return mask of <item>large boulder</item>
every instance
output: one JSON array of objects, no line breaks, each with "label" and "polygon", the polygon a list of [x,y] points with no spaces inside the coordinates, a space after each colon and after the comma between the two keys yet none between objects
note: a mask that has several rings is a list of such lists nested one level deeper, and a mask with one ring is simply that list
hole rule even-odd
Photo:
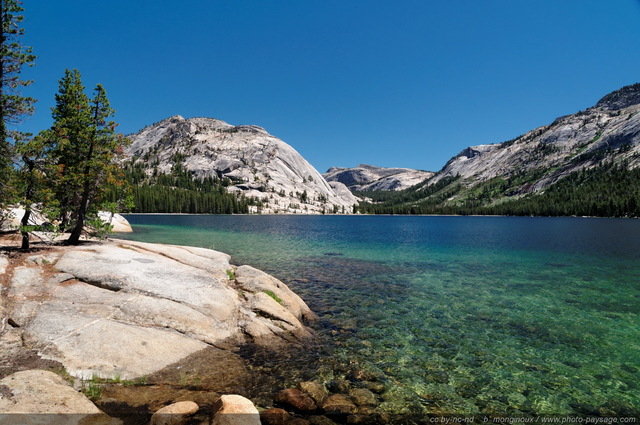
[{"label": "large boulder", "polygon": [[213,418],[213,425],[261,425],[259,413],[251,401],[241,395],[233,395],[223,395],[213,408],[217,410]]},{"label": "large boulder", "polygon": [[60,424],[78,424],[82,423],[103,424],[121,424],[121,421],[107,416],[101,411],[85,396],[71,387],[64,379],[52,372],[40,370],[27,370],[9,375],[0,381],[0,387],[2,391],[0,397],[0,423],[15,424],[43,423]]},{"label": "large boulder", "polygon": [[[4,216],[4,220],[0,219],[0,230],[15,230],[21,225],[21,221],[24,215],[25,211],[23,207],[13,207],[5,211],[4,214],[0,214],[0,216]],[[133,231],[128,221],[120,214],[113,214],[109,212],[99,211],[98,216],[103,222],[111,224],[113,226],[112,230],[115,232],[128,233]],[[29,222],[33,225],[41,225],[49,221],[34,205]]]},{"label": "large boulder", "polygon": [[[13,207],[0,212],[0,230],[5,231],[15,230],[21,225],[21,221],[24,215],[25,211],[23,207]],[[49,221],[41,213],[36,210],[31,212],[30,220],[30,224],[39,225]]]},{"label": "large boulder", "polygon": [[149,425],[181,425],[187,422],[190,416],[194,414],[198,411],[199,407],[194,401],[182,401],[171,404],[160,409],[153,414]]},{"label": "large boulder", "polygon": [[112,225],[112,231],[119,233],[128,233],[133,232],[130,224],[126,218],[119,214],[113,214],[109,212],[101,211],[97,214],[101,220]]},{"label": "large boulder", "polygon": [[[296,343],[311,336],[301,321],[314,317],[306,304],[280,281],[252,268],[238,268],[238,280],[247,283],[245,290],[232,277],[229,255],[206,249],[113,240],[74,247],[58,247],[49,252],[28,257],[23,265],[12,268],[8,281],[6,315],[21,335],[23,343],[45,359],[58,361],[74,376],[85,379],[93,377],[131,379],[151,374],[211,346],[227,350],[245,342],[273,345],[277,343]],[[261,289],[269,288],[283,298],[279,302]]]}]

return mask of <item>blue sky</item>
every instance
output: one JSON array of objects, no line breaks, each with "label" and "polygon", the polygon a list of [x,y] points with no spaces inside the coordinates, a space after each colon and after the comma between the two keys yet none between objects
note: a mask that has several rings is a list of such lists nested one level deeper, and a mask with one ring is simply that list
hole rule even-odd
[{"label": "blue sky", "polygon": [[213,117],[235,124],[256,124],[289,143],[321,172],[332,166],[377,165],[439,170],[448,160],[469,145],[501,142],[553,121],[556,117],[585,109],[609,92],[640,81],[640,0],[449,0],[192,0],[181,2],[162,0],[25,0],[25,41],[38,57],[37,65],[24,73],[36,82],[24,92],[38,99],[36,114],[22,125],[22,130],[36,132],[51,125],[50,108],[65,68],[78,68],[89,91],[99,83],[105,86],[122,133],[129,134],[172,115]]}]

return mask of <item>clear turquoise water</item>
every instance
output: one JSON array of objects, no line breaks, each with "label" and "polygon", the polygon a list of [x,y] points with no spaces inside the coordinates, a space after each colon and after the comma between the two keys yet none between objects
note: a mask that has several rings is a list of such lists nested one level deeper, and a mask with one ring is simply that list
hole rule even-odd
[{"label": "clear turquoise water", "polygon": [[330,353],[332,367],[323,369],[328,379],[337,376],[338,365],[355,365],[382,377],[387,386],[381,407],[395,413],[522,414],[639,415],[640,407],[640,220],[560,218],[341,216],[197,216],[130,215],[135,233],[121,236],[139,240],[207,247],[230,253],[234,264],[250,264],[277,276],[300,294],[321,318],[317,329]]}]

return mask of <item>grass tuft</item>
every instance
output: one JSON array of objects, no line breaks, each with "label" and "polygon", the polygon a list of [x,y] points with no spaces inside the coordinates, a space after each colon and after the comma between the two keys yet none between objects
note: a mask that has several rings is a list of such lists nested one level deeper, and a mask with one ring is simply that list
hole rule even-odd
[{"label": "grass tuft", "polygon": [[283,303],[282,299],[278,297],[275,293],[269,290],[264,290],[263,292],[268,295],[281,305],[283,305]]}]

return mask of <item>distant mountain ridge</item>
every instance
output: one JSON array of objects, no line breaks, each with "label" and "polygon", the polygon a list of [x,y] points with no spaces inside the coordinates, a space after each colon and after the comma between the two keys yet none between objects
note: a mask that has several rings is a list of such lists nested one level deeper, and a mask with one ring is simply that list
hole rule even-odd
[{"label": "distant mountain ridge", "polygon": [[[627,160],[627,167],[633,169],[640,165],[640,84],[635,84],[606,95],[595,106],[574,114],[558,118],[552,124],[537,128],[513,140],[497,144],[471,146],[450,160],[434,177],[428,184],[433,184],[446,177],[458,175],[473,184],[497,177],[508,178],[515,174],[526,172],[544,172],[544,174],[532,180],[532,184],[522,188],[521,193],[527,193],[537,191],[573,172],[596,165],[601,160],[605,158],[620,163]],[[622,151],[618,150],[622,147],[626,148]]]},{"label": "distant mountain ridge", "polygon": [[[512,140],[500,143],[470,146],[451,158],[438,173],[402,168],[384,168],[364,164],[351,168],[332,167],[322,176],[295,149],[257,125],[234,126],[216,119],[171,117],[150,126],[131,136],[132,144],[126,149],[131,159],[129,165],[136,184],[146,185],[145,205],[154,205],[170,191],[176,199],[182,197],[178,212],[341,213],[400,213],[582,215],[640,216],[640,84],[634,84],[608,94],[592,107],[574,114],[559,117],[550,124],[532,130]],[[350,190],[367,191],[366,202],[355,197]],[[206,198],[205,193],[220,192],[216,199]],[[215,204],[214,208],[201,210],[202,204]],[[162,188],[153,186],[162,181]]]},{"label": "distant mountain ridge", "polygon": [[632,85],[627,86],[608,94],[598,101],[595,107],[608,110],[620,110],[635,105],[640,104],[640,82]]},{"label": "distant mountain ridge", "polygon": [[335,182],[329,183],[292,147],[260,127],[251,125],[234,126],[220,120],[209,118],[196,118],[186,119],[177,115],[152,125],[129,137],[132,142],[126,152],[137,169],[142,169],[147,176],[164,175],[185,171],[197,179],[214,178],[226,181],[226,191],[254,200],[250,212],[277,213],[351,213],[357,200],[342,184]]},{"label": "distant mountain ridge", "polygon": [[[501,143],[470,146],[449,160],[442,169],[424,184],[409,189],[409,193],[399,193],[397,197],[381,196],[369,205],[363,205],[361,211],[374,212],[456,213],[529,213],[522,205],[533,205],[531,196],[540,196],[536,202],[559,203],[557,208],[537,206],[531,214],[590,214],[607,215],[606,211],[612,211],[617,215],[639,216],[636,205],[640,205],[640,188],[636,185],[621,187],[635,181],[636,175],[640,176],[640,83],[624,87],[605,96],[594,106],[578,113],[557,118],[553,123],[533,130],[512,140]],[[563,196],[554,195],[560,186],[566,191],[564,204],[571,202],[574,206],[561,205]],[[589,185],[603,193],[579,192]],[[574,199],[577,193],[582,193],[583,199]],[[515,207],[522,200],[521,207]]]},{"label": "distant mountain ridge", "polygon": [[364,164],[351,168],[333,167],[329,168],[323,175],[328,182],[336,181],[345,184],[350,190],[357,191],[396,190],[401,190],[417,184],[431,177],[436,173],[426,171],[404,168],[385,168]]}]

